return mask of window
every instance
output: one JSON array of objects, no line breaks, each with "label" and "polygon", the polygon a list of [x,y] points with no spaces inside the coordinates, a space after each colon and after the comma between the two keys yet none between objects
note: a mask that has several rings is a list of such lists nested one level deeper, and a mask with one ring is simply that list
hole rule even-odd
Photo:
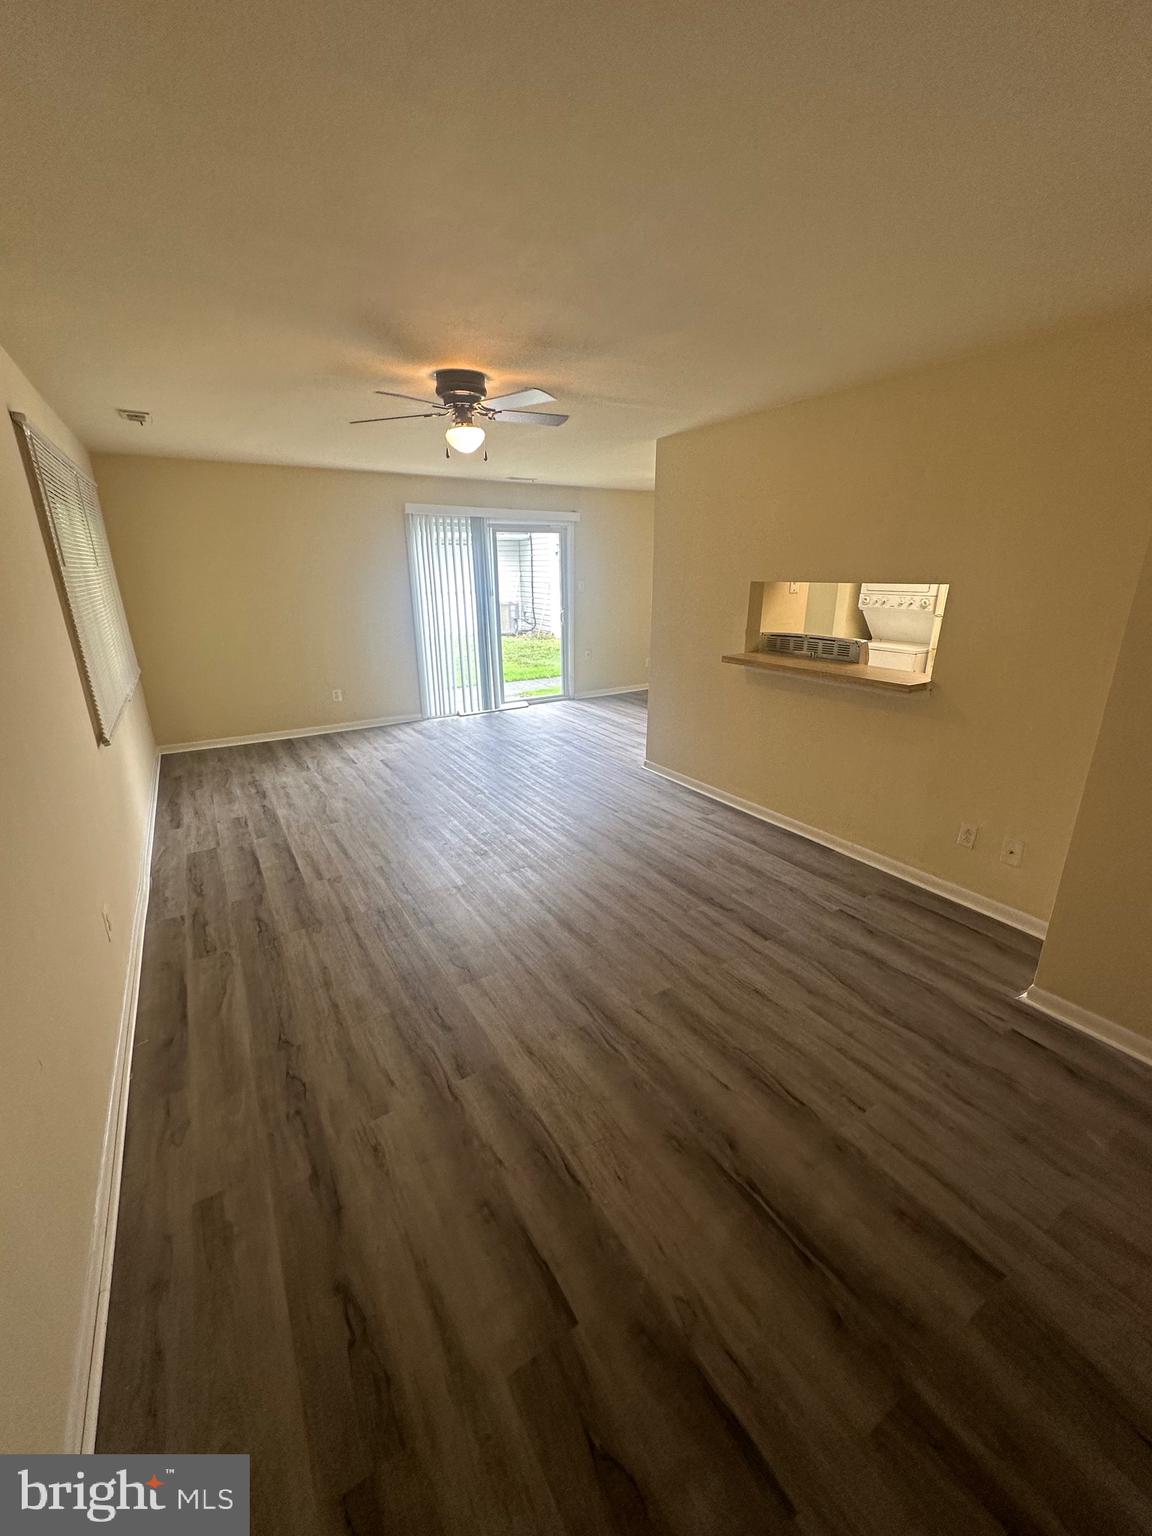
[{"label": "window", "polygon": [[95,484],[92,479],[30,425],[22,414],[11,413],[54,566],[54,571],[98,739],[107,745],[126,704],[134,692],[140,674],[114,571]]}]

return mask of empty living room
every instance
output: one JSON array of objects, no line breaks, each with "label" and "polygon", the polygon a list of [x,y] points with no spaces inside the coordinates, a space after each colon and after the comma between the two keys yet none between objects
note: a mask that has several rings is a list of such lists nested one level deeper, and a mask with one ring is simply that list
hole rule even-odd
[{"label": "empty living room", "polygon": [[297,1536],[1142,1536],[1152,1532],[1152,10],[1120,0],[875,0],[428,4],[13,0],[4,13],[0,339],[0,1531],[169,1530]]}]

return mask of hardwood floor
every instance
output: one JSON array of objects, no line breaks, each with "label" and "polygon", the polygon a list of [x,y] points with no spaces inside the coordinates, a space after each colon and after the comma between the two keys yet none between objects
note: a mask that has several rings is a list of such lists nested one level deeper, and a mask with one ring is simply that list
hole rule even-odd
[{"label": "hardwood floor", "polygon": [[256,1532],[761,1536],[765,1533],[1065,1533],[1088,1536],[1152,1530],[1152,1120],[1149,1070],[1014,1003],[1031,976],[1038,945],[1026,937],[643,771],[643,711],[635,697],[188,754],[164,759],[98,1449],[251,1452]]}]

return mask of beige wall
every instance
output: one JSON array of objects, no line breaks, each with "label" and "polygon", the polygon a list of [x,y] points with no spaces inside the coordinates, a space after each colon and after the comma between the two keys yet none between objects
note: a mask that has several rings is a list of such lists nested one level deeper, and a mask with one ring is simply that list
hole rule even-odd
[{"label": "beige wall", "polygon": [[[649,493],[589,490],[134,456],[97,456],[95,469],[159,742],[170,744],[417,713],[419,702],[404,521],[406,502],[580,513],[574,535],[575,681],[578,692],[645,682],[650,618],[652,497]],[[343,703],[332,703],[332,689],[343,689]]]},{"label": "beige wall", "polygon": [[[831,395],[680,434],[658,444],[654,609],[648,756],[662,765],[1043,918],[1051,908],[1149,529],[1152,464],[1152,308],[1142,307]],[[760,675],[720,664],[721,653],[740,648],[750,581],[783,569],[831,580],[849,569],[863,578],[951,582],[932,694],[903,698]],[[1026,838],[1024,865],[1012,869],[998,859],[1005,833]],[[961,819],[982,824],[977,847],[969,853],[954,844]]]},{"label": "beige wall", "polygon": [[[0,1168],[0,1450],[64,1450],[80,1336],[101,1150],[154,771],[154,748],[142,690],[128,707],[110,747],[97,746],[14,431],[0,422],[0,710],[4,722],[0,750],[0,925],[3,935],[3,984],[0,988]],[[87,464],[84,451],[2,351],[0,377],[5,408],[19,410],[80,464]],[[112,940],[107,940],[101,914],[106,904],[112,917]]]},{"label": "beige wall", "polygon": [[[752,649],[762,633],[772,631],[789,633],[803,630],[808,600],[808,582],[791,583],[786,580],[758,583],[762,596],[757,607],[754,594],[750,595],[749,620],[749,645]],[[798,587],[796,593],[789,590],[791,585]]]},{"label": "beige wall", "polygon": [[1037,986],[1139,1033],[1152,1037],[1152,550],[1150,546],[1129,618],[1036,979]]}]

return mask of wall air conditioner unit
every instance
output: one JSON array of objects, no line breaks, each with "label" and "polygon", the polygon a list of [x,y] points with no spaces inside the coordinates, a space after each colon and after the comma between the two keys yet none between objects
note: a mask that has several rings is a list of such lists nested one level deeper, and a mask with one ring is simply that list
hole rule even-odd
[{"label": "wall air conditioner unit", "polygon": [[806,658],[855,664],[868,664],[868,646],[866,641],[837,636],[786,632],[763,632],[760,637],[759,650],[767,653],[793,655]]}]

